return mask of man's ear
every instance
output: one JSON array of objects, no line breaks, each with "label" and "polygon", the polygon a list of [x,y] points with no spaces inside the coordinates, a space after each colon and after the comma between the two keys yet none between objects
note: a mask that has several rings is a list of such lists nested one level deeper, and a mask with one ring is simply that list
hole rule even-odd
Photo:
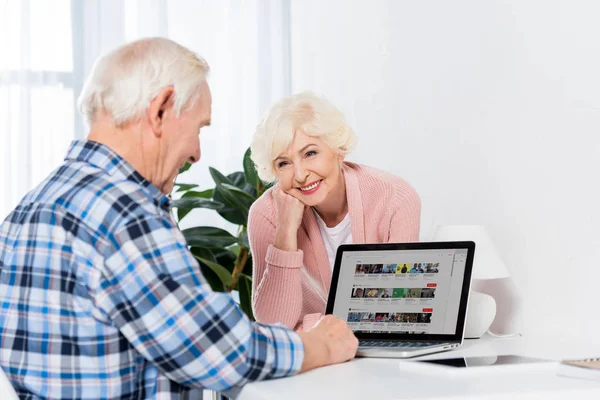
[{"label": "man's ear", "polygon": [[155,136],[160,136],[162,133],[164,117],[166,113],[172,110],[173,104],[174,90],[172,86],[167,86],[160,91],[152,100],[148,109],[148,116],[151,127]]}]

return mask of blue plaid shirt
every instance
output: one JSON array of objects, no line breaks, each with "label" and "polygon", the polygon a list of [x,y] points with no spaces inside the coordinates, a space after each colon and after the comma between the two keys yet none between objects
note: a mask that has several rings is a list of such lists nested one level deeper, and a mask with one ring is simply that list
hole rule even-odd
[{"label": "blue plaid shirt", "polygon": [[240,386],[249,381],[292,375],[298,372],[303,360],[304,349],[298,334],[283,327],[251,323],[227,294],[213,292],[200,273],[199,267],[171,216],[169,199],[108,147],[93,142],[75,141],[63,164],[25,198],[0,226],[0,364],[22,398],[134,398],[179,397],[192,386],[222,391]]}]

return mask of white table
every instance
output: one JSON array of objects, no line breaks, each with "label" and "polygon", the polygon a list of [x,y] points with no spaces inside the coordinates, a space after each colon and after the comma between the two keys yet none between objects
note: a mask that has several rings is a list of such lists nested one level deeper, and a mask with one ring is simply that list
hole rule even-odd
[{"label": "white table", "polygon": [[[535,365],[526,368],[506,369],[499,372],[463,373],[417,372],[407,372],[405,367],[401,367],[398,360],[388,359],[359,358],[347,363],[321,368],[294,377],[255,383],[246,385],[239,395],[238,400],[321,399],[404,399],[408,398],[427,399],[458,399],[469,398],[499,399],[503,398],[518,399],[547,398],[600,399],[600,381],[590,381],[560,377],[556,375],[555,367]],[[600,355],[600,342],[593,343],[577,341],[557,342],[551,346],[545,345],[539,340],[520,338],[493,338],[485,334],[482,339],[466,340],[462,348],[454,351],[425,356],[419,359],[427,359],[475,356],[506,355],[511,354],[558,360],[564,358],[583,358]]]}]

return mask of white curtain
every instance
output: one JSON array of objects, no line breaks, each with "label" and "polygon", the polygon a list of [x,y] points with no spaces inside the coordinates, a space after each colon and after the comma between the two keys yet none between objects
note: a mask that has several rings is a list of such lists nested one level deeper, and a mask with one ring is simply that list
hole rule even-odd
[{"label": "white curtain", "polygon": [[[209,81],[213,94],[213,125],[201,134],[202,160],[186,174],[185,181],[207,187],[213,187],[207,166],[214,166],[226,174],[240,169],[243,153],[249,144],[256,125],[269,104],[290,92],[290,49],[289,0],[222,0],[218,1],[168,0],[0,0],[0,47],[2,54],[0,61],[0,221],[17,204],[21,197],[61,162],[72,139],[85,137],[86,131],[74,104],[85,79],[97,57],[116,46],[142,37],[165,36],[185,45],[206,59],[211,67]],[[187,225],[225,225],[213,211],[195,211],[186,220]]]},{"label": "white curtain", "polygon": [[58,164],[64,156],[65,150],[74,134],[73,81],[72,71],[73,65],[71,49],[71,6],[69,1],[61,0],[50,2],[39,0],[22,1],[0,0],[0,47],[2,54],[0,63],[0,220],[35,183],[40,181],[52,167]]}]

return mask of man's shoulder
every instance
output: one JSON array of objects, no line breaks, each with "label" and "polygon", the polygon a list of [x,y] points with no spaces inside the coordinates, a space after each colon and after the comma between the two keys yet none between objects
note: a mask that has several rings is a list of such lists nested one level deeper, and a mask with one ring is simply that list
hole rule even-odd
[{"label": "man's shoulder", "polygon": [[147,215],[153,215],[157,214],[157,208],[148,194],[144,192],[141,186],[132,181],[116,179],[101,169],[85,163],[77,162],[66,163],[55,171],[35,190],[29,195],[27,200],[32,204],[43,207],[49,207],[57,213],[67,214],[92,231],[100,234],[115,230],[125,225],[128,221]]}]

